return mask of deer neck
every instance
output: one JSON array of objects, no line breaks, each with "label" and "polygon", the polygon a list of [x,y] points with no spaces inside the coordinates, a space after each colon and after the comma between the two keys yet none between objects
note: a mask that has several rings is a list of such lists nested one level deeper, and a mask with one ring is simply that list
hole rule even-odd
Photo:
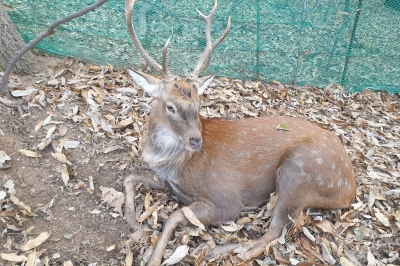
[{"label": "deer neck", "polygon": [[156,172],[159,178],[177,183],[177,177],[181,172],[184,166],[194,153],[194,152],[187,150],[184,146],[181,139],[172,132],[167,125],[164,124],[157,120],[158,115],[150,115],[148,122],[148,132],[144,142],[142,157],[145,162],[149,164],[150,169]]}]

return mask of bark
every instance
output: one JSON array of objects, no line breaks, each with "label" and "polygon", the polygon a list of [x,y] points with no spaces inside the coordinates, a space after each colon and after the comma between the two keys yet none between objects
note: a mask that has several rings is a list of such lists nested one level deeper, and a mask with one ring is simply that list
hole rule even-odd
[{"label": "bark", "polygon": [[[4,70],[7,66],[11,59],[16,55],[18,51],[26,45],[22,38],[21,38],[12,22],[7,13],[6,8],[2,5],[0,0],[0,67]],[[18,74],[29,74],[38,73],[42,71],[43,65],[37,63],[41,61],[40,59],[39,61],[36,55],[29,51],[15,64],[15,65],[12,71]]]}]

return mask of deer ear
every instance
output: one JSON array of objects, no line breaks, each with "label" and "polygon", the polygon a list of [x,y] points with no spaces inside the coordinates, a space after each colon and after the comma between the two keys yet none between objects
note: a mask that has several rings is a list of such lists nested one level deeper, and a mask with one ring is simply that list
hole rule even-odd
[{"label": "deer ear", "polygon": [[207,76],[199,78],[199,87],[198,91],[199,95],[203,94],[203,93],[215,76],[216,75],[211,75],[213,76]]},{"label": "deer ear", "polygon": [[137,85],[143,89],[146,92],[157,98],[159,96],[161,87],[161,80],[158,79],[148,74],[143,73],[138,71],[135,71],[131,69],[127,69],[130,75]]}]

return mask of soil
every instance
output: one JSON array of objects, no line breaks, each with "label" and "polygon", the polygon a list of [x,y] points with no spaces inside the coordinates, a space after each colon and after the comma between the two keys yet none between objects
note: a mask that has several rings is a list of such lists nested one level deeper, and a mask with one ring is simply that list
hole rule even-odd
[{"label": "soil", "polygon": [[[127,155],[123,150],[110,154],[93,154],[93,147],[84,132],[80,131],[78,125],[72,122],[64,121],[63,125],[68,128],[66,138],[73,140],[82,140],[81,147],[68,154],[68,158],[74,165],[78,175],[71,180],[74,184],[82,181],[86,184],[78,189],[74,189],[70,186],[64,186],[60,174],[60,163],[52,157],[50,147],[41,153],[42,158],[29,158],[15,151],[22,149],[31,150],[43,137],[43,132],[36,132],[34,121],[43,120],[48,116],[43,110],[31,108],[31,117],[24,120],[26,125],[22,125],[17,111],[0,105],[1,112],[0,123],[5,136],[0,136],[0,149],[12,157],[9,169],[0,170],[1,184],[13,179],[18,198],[30,207],[37,216],[26,219],[23,224],[23,228],[35,227],[26,237],[35,236],[42,232],[49,232],[51,236],[45,245],[41,246],[54,263],[70,260],[74,262],[89,263],[98,262],[98,265],[118,265],[117,261],[125,259],[125,254],[119,254],[120,248],[109,251],[105,250],[113,245],[120,246],[131,230],[120,216],[115,218],[111,216],[106,204],[101,201],[101,195],[100,186],[112,187],[119,191],[123,190],[123,178],[130,173],[128,169],[118,170],[118,163],[105,163],[108,160],[114,161]],[[26,243],[26,238],[21,234],[17,234],[12,238],[17,246]],[[95,189],[93,195],[87,192],[89,175],[93,177]],[[37,209],[53,201],[52,207],[47,209],[45,213]],[[105,139],[92,145],[106,145],[107,140]],[[95,209],[101,210],[101,214],[90,214]],[[1,223],[1,232],[5,229],[6,224]],[[90,158],[89,164],[84,162],[85,158]],[[106,164],[98,170],[98,166],[102,163]]]}]

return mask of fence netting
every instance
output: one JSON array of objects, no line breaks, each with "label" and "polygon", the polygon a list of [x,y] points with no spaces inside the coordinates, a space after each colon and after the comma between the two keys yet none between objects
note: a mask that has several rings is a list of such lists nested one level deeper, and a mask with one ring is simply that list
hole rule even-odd
[{"label": "fence netting", "polygon": [[[232,24],[230,32],[226,38],[214,52],[211,64],[205,74],[216,73],[220,76],[245,79],[259,79],[265,81],[277,80],[283,83],[309,84],[323,87],[332,83],[342,84],[346,89],[356,91],[366,88],[396,92],[400,92],[400,0],[343,0],[339,1],[319,0],[219,0],[212,28],[212,36],[217,39],[225,29],[228,17],[231,17]],[[168,59],[169,67],[174,73],[184,75],[192,71],[205,46],[204,23],[196,11],[196,7],[205,14],[211,11],[214,0],[201,1],[185,0],[138,0],[135,6],[133,21],[140,40],[151,56],[161,62],[162,47],[167,39],[171,37]],[[110,0],[98,9],[59,27],[56,33],[39,44],[38,48],[53,54],[73,57],[102,64],[109,63],[116,67],[141,66],[140,57],[129,36],[124,17],[124,0]],[[42,32],[54,21],[95,2],[87,0],[35,0],[31,1],[13,0],[3,0],[3,4],[13,9],[8,13],[24,40],[28,42]]]}]

